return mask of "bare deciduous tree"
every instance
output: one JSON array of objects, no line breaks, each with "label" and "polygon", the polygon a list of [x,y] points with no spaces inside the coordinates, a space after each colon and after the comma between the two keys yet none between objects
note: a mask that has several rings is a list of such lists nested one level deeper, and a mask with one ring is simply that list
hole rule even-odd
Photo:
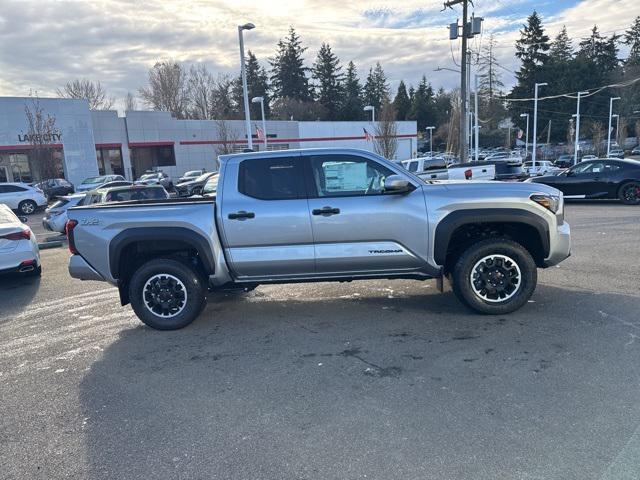
[{"label": "bare deciduous tree", "polygon": [[592,138],[593,146],[595,150],[595,154],[600,157],[603,153],[605,151],[603,143],[605,139],[605,129],[602,123],[597,121],[591,123],[590,129]]},{"label": "bare deciduous tree", "polygon": [[616,139],[618,144],[620,148],[624,150],[628,131],[627,119],[623,117],[618,117],[618,128],[616,132]]},{"label": "bare deciduous tree", "polygon": [[55,128],[56,117],[46,113],[41,105],[37,93],[31,97],[29,103],[25,103],[25,114],[27,126],[27,133],[24,138],[32,147],[29,156],[29,167],[33,181],[41,181],[56,178],[59,174],[51,144],[59,143],[61,141],[60,132]]},{"label": "bare deciduous tree", "polygon": [[380,155],[388,159],[393,159],[397,151],[397,134],[396,113],[395,109],[389,99],[385,98],[381,107],[379,116],[374,129],[375,136],[374,143],[374,150]]},{"label": "bare deciduous tree", "polygon": [[212,106],[213,100],[213,95],[215,87],[215,81],[212,74],[206,68],[203,63],[198,65],[192,65],[190,69],[187,82],[189,95],[189,117],[196,119],[211,119]]},{"label": "bare deciduous tree", "polygon": [[170,60],[156,63],[149,71],[148,76],[148,86],[139,88],[139,93],[145,103],[154,110],[161,110],[168,111],[175,117],[179,119],[183,119],[187,117],[188,113],[189,99],[188,75],[184,67],[176,61]]},{"label": "bare deciduous tree", "polygon": [[221,155],[234,153],[234,147],[238,140],[238,136],[237,133],[229,122],[223,119],[217,119],[215,123],[216,124],[217,136],[219,143],[217,147],[217,154]]},{"label": "bare deciduous tree", "polygon": [[135,97],[131,92],[127,92],[127,95],[125,96],[124,101],[125,111],[133,111],[137,110],[137,102]]},{"label": "bare deciduous tree", "polygon": [[112,108],[115,102],[115,98],[109,97],[100,82],[94,82],[85,78],[68,81],[62,89],[57,89],[57,94],[62,97],[66,98],[83,99],[88,101],[90,110],[108,110]]}]

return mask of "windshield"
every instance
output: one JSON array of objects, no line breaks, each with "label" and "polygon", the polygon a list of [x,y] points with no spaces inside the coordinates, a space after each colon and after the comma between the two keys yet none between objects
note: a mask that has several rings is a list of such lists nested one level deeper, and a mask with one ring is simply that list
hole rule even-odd
[{"label": "windshield", "polygon": [[140,180],[147,180],[156,178],[159,176],[156,174],[145,174],[140,177]]},{"label": "windshield", "polygon": [[97,177],[91,177],[86,179],[81,183],[84,184],[88,184],[103,183],[106,179],[106,177],[104,176],[101,176]]},{"label": "windshield", "polygon": [[193,177],[200,176],[202,173],[202,171],[198,170],[196,171],[189,171],[184,174],[184,177]]},{"label": "windshield", "polygon": [[199,176],[195,179],[196,182],[203,181],[207,180],[212,174],[210,173],[206,173]]}]

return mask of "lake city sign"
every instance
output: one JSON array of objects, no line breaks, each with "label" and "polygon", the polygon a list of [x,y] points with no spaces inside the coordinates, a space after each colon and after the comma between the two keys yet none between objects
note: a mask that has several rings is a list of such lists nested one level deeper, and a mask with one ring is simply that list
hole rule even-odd
[{"label": "lake city sign", "polygon": [[18,134],[18,140],[19,142],[36,144],[39,143],[61,142],[61,133],[46,133],[44,134]]}]

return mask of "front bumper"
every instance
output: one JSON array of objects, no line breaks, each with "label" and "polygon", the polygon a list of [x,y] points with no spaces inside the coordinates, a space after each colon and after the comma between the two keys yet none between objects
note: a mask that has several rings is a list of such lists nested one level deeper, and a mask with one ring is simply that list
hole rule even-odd
[{"label": "front bumper", "polygon": [[82,280],[107,281],[79,255],[75,254],[69,258],[68,270],[71,277]]},{"label": "front bumper", "polygon": [[550,231],[550,249],[548,257],[544,261],[544,267],[548,267],[556,265],[571,255],[571,243],[570,226],[568,222],[564,221],[562,224],[558,225],[555,231]]}]

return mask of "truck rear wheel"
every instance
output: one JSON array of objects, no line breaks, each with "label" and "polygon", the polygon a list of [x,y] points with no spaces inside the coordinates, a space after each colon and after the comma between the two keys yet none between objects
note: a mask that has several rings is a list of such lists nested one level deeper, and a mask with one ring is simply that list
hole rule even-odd
[{"label": "truck rear wheel", "polygon": [[498,315],[512,312],[520,308],[530,299],[536,286],[537,280],[537,267],[530,253],[518,243],[506,239],[496,238],[481,241],[473,245],[463,252],[453,268],[453,290],[456,296],[466,305],[479,313]]},{"label": "truck rear wheel", "polygon": [[129,286],[129,297],[133,310],[141,321],[152,328],[160,330],[173,330],[182,328],[194,321],[206,305],[206,289],[201,280],[194,270],[187,265],[177,260],[164,258],[148,261],[137,269],[131,278]]}]

